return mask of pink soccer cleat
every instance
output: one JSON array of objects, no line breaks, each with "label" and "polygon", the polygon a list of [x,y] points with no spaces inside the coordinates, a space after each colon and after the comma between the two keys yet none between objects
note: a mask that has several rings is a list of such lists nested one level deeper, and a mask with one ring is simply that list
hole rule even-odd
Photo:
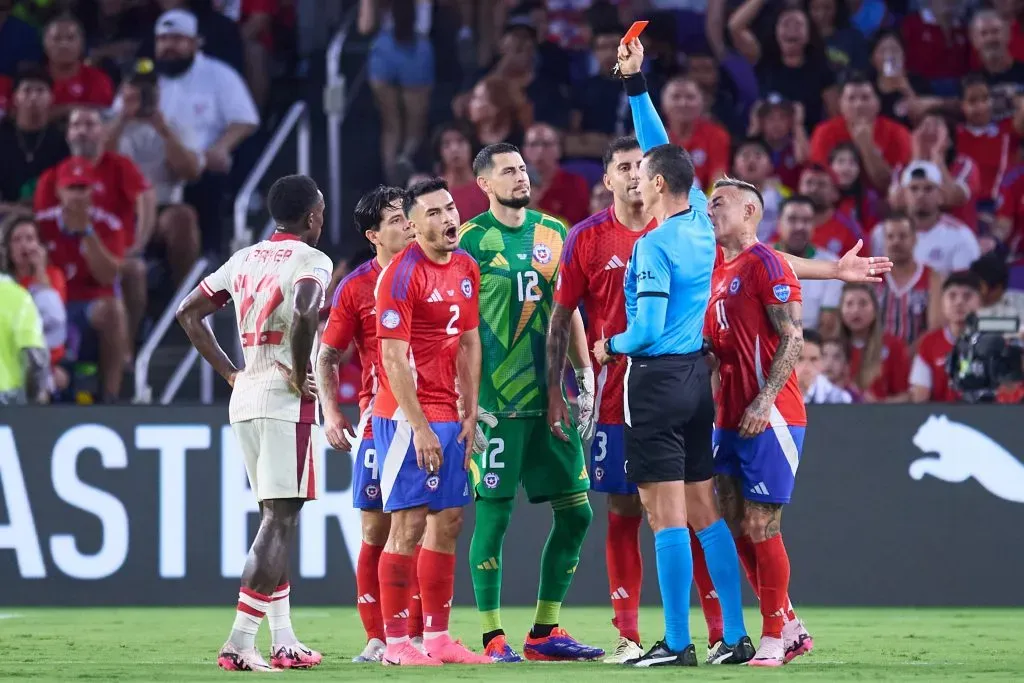
[{"label": "pink soccer cleat", "polygon": [[308,669],[318,666],[322,660],[322,654],[309,648],[297,641],[290,645],[282,645],[271,647],[271,666],[275,669]]},{"label": "pink soccer cleat", "polygon": [[280,671],[269,666],[256,649],[240,650],[228,641],[222,648],[218,655],[217,662],[219,668],[229,671],[244,671],[264,673],[276,673]]},{"label": "pink soccer cleat", "polygon": [[459,640],[452,640],[448,634],[436,637],[424,639],[424,645],[430,657],[446,664],[469,664],[478,665],[495,663],[490,656],[476,653],[468,649]]},{"label": "pink soccer cleat", "polygon": [[762,636],[759,646],[753,658],[748,662],[748,666],[765,667],[780,667],[784,665],[785,661],[785,647],[781,638]]},{"label": "pink soccer cleat", "polygon": [[788,622],[783,626],[782,638],[785,645],[785,662],[788,663],[797,657],[811,652],[814,647],[813,639],[801,621],[797,619]]},{"label": "pink soccer cleat", "polygon": [[421,652],[409,641],[406,640],[401,642],[387,645],[381,661],[384,666],[442,666],[441,661]]}]

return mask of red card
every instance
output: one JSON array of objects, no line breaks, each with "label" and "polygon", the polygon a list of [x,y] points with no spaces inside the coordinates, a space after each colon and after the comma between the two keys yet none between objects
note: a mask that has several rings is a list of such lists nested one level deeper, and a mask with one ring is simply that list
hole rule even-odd
[{"label": "red card", "polygon": [[621,44],[627,44],[639,37],[648,25],[649,21],[635,21],[628,30],[622,39]]}]

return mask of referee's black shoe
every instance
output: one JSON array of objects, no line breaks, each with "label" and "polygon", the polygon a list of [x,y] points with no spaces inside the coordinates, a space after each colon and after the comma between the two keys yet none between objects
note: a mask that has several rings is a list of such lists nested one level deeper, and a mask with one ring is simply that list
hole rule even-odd
[{"label": "referee's black shoe", "polygon": [[675,652],[669,649],[664,640],[656,642],[641,658],[626,661],[624,665],[640,668],[670,666],[691,666],[695,667],[698,665],[694,645],[690,644],[681,651]]},{"label": "referee's black shoe", "polygon": [[744,635],[736,644],[731,646],[726,644],[722,639],[709,648],[706,663],[711,665],[724,664],[742,664],[751,660],[755,654],[755,649],[749,637]]}]

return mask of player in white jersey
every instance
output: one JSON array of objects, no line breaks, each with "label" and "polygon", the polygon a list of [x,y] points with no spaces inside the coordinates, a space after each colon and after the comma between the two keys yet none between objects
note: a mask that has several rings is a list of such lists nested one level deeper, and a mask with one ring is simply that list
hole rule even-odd
[{"label": "player in white jersey", "polygon": [[[315,388],[309,381],[320,310],[332,268],[331,259],[314,247],[321,234],[325,206],[323,197],[312,178],[297,175],[280,178],[270,189],[267,201],[269,211],[278,227],[272,238],[236,252],[222,267],[202,281],[183,301],[176,316],[198,351],[233,388],[228,415],[243,455],[250,485],[260,504],[261,525],[245,562],[233,630],[218,656],[218,665],[223,669],[247,671],[312,667],[320,663],[321,655],[300,643],[292,630],[289,613],[288,561],[303,503],[316,497],[315,444],[319,437]],[[219,345],[206,318],[229,301],[234,302],[245,367],[237,369]],[[270,666],[255,649],[255,638],[264,615],[268,617],[272,638]]]}]

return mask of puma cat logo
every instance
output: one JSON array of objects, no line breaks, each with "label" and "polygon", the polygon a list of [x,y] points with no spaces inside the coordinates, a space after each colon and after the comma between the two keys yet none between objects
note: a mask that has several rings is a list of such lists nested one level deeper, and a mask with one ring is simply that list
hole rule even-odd
[{"label": "puma cat logo", "polygon": [[937,455],[915,459],[909,466],[909,474],[913,480],[921,480],[926,474],[951,483],[961,483],[973,477],[992,494],[1007,501],[1024,503],[1024,464],[1002,446],[983,433],[967,425],[949,420],[946,416],[930,416],[918,429],[912,440],[913,444],[924,453]]}]

